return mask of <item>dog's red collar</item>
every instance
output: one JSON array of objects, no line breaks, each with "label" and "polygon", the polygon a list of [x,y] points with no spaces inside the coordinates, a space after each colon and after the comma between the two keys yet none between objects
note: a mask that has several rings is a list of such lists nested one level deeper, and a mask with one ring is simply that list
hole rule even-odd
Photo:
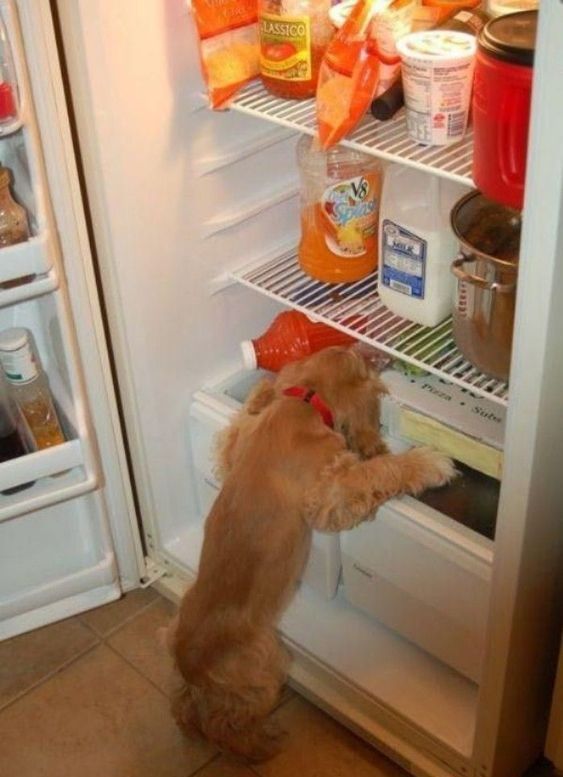
[{"label": "dog's red collar", "polygon": [[334,426],[333,415],[329,408],[314,390],[300,386],[293,386],[283,390],[283,395],[300,399],[311,405],[321,416],[325,424],[332,429]]}]

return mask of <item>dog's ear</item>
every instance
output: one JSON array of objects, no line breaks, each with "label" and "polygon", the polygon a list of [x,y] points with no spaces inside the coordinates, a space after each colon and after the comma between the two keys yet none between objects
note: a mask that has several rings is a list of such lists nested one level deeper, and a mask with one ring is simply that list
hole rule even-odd
[{"label": "dog's ear", "polygon": [[251,415],[257,415],[273,401],[275,394],[273,382],[268,379],[264,379],[257,383],[253,388],[249,394],[244,405],[244,410]]}]

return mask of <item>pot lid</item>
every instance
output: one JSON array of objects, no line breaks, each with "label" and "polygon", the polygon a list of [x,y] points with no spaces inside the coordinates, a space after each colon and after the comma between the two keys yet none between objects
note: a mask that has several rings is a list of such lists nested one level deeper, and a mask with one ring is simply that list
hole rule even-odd
[{"label": "pot lid", "polygon": [[533,67],[538,11],[533,10],[507,14],[493,19],[486,24],[479,36],[479,49],[492,57],[517,65]]}]

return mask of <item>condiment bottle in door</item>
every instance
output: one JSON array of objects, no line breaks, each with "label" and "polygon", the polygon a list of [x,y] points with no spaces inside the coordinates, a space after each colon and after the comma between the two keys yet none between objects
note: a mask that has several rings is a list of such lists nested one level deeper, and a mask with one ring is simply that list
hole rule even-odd
[{"label": "condiment bottle in door", "polygon": [[65,438],[56,413],[47,377],[32,346],[29,331],[18,327],[0,331],[0,361],[14,398],[20,409],[35,443],[39,450],[63,443]]},{"label": "condiment bottle in door", "polygon": [[377,264],[377,226],[382,174],[381,165],[376,158],[342,146],[323,151],[316,140],[304,136],[299,141],[297,151],[301,180],[301,238],[299,248],[299,262],[305,273],[318,280],[331,283],[351,282],[359,280],[374,270]]},{"label": "condiment bottle in door", "polygon": [[258,0],[258,17],[260,40],[260,71],[263,83],[268,90],[277,96],[289,99],[301,99],[313,97],[315,93],[320,65],[326,48],[333,34],[333,29],[328,15],[332,0]]}]

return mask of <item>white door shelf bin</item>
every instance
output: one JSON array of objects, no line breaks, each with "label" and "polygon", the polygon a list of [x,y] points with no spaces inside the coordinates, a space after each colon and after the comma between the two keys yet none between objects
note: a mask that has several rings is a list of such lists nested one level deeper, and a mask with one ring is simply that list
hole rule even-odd
[{"label": "white door shelf bin", "polygon": [[14,326],[24,326],[32,332],[44,368],[47,373],[59,416],[67,441],[59,445],[4,462],[0,464],[0,491],[32,482],[31,487],[9,494],[0,494],[0,521],[16,517],[88,492],[96,488],[98,483],[98,469],[92,430],[88,420],[86,403],[80,376],[74,341],[65,309],[65,302],[60,291],[0,309],[0,330]]},{"label": "white door shelf bin", "polygon": [[[468,132],[461,142],[445,147],[430,147],[417,144],[408,138],[404,108],[392,119],[385,122],[376,121],[370,114],[365,116],[353,132],[340,143],[393,162],[397,162],[433,173],[473,187],[471,175],[473,148],[472,131]],[[292,101],[273,96],[258,82],[253,82],[240,91],[231,104],[232,109],[253,116],[259,117],[283,126],[312,135],[316,134],[316,113],[314,100]]]},{"label": "white door shelf bin", "polygon": [[52,248],[48,234],[45,232],[38,236],[35,236],[24,242],[0,248],[0,283],[31,275],[43,275],[49,272],[53,265]]},{"label": "white door shelf bin", "polygon": [[32,483],[30,487],[11,494],[0,493],[0,522],[54,504],[61,502],[96,489],[97,478],[94,472],[88,473],[85,469],[85,457],[81,440],[75,439],[54,447],[5,462],[0,465],[0,492],[23,484]]},{"label": "white door shelf bin", "polygon": [[381,301],[378,294],[378,273],[374,272],[362,280],[348,284],[329,284],[313,280],[301,270],[294,252],[287,252],[268,262],[248,265],[230,273],[232,279],[291,307],[302,311],[322,321],[388,353],[394,357],[431,373],[445,380],[502,405],[508,405],[508,384],[485,375],[472,365],[459,351],[453,339],[451,318],[432,328],[423,327],[393,314]]}]

